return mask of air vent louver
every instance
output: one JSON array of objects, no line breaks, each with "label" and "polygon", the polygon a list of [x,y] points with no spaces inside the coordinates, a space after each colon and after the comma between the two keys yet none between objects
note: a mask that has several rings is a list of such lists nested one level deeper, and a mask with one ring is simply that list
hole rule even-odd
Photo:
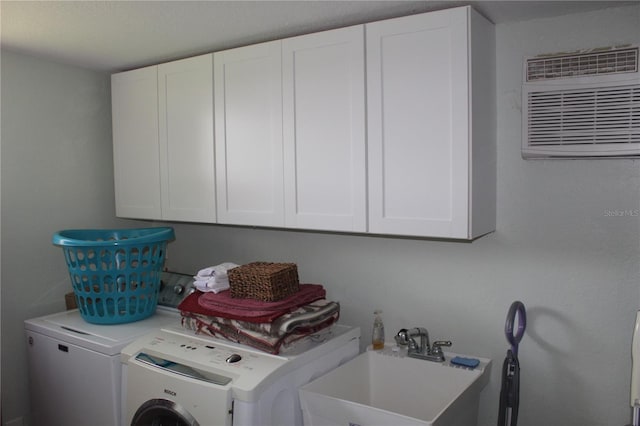
[{"label": "air vent louver", "polygon": [[640,156],[640,75],[638,69],[638,48],[626,48],[569,55],[529,58],[525,64],[525,82],[523,86],[523,145],[522,150],[524,158],[548,157],[581,158],[585,157]]},{"label": "air vent louver", "polygon": [[537,146],[551,144],[559,144],[563,145],[574,144],[640,143],[640,88],[631,86],[607,89],[531,92],[528,99],[529,109],[529,146]]},{"label": "air vent louver", "polygon": [[528,59],[527,64],[527,81],[534,81],[554,79],[569,77],[590,76],[602,74],[608,74],[634,72],[638,70],[638,48],[633,48],[629,49],[621,49],[609,51],[557,56]]}]

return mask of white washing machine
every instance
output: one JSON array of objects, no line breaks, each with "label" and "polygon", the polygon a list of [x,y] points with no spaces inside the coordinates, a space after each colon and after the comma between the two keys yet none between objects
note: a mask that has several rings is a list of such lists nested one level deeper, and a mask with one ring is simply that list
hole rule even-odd
[{"label": "white washing machine", "polygon": [[122,350],[123,373],[123,394],[126,398],[125,424],[135,426],[149,425],[202,426],[294,426],[303,424],[298,388],[355,357],[359,352],[360,329],[342,325],[334,325],[330,333],[321,334],[321,341],[307,341],[285,355],[273,355],[219,339],[194,334],[180,327],[165,327],[139,339]]},{"label": "white washing machine", "polygon": [[163,273],[158,307],[154,315],[146,319],[132,323],[113,325],[100,325],[87,323],[77,310],[66,311],[25,321],[28,355],[30,400],[34,426],[46,425],[57,426],[113,426],[122,424],[121,369],[120,352],[127,344],[151,331],[170,324],[180,324],[180,315],[176,308],[181,300],[192,290],[192,277],[179,274]]}]

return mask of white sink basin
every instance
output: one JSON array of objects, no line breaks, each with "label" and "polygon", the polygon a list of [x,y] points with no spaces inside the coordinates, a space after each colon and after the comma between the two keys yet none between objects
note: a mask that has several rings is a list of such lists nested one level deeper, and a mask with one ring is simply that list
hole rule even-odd
[{"label": "white sink basin", "polygon": [[446,362],[440,363],[406,357],[406,350],[394,351],[390,347],[380,351],[368,351],[299,389],[305,426],[350,425],[354,426],[393,425],[471,426],[477,424],[479,393],[488,381],[491,364],[489,359],[466,356],[480,360],[480,365],[473,370],[450,365],[450,359],[458,354],[446,353]]}]

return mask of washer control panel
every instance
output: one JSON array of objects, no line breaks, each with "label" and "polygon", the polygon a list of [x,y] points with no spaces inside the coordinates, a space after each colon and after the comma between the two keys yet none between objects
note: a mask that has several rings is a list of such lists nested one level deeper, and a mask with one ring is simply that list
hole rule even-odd
[{"label": "washer control panel", "polygon": [[138,340],[125,348],[122,352],[123,362],[139,362],[153,365],[158,368],[194,378],[199,378],[210,383],[222,385],[231,384],[235,390],[249,393],[267,378],[286,363],[287,359],[279,356],[247,350],[222,344],[216,340],[173,333],[161,329]]},{"label": "washer control panel", "polygon": [[189,275],[166,271],[161,272],[160,288],[158,298],[158,303],[159,305],[171,308],[177,308],[182,301],[195,290],[194,281],[193,277]]}]

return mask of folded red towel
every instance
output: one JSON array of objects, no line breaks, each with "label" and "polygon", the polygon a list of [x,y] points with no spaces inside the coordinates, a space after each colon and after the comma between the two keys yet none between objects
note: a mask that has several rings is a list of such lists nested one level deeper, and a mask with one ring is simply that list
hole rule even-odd
[{"label": "folded red towel", "polygon": [[204,293],[197,291],[186,298],[178,307],[180,311],[252,322],[271,322],[277,318],[303,305],[325,298],[326,292],[321,284],[300,284],[299,291],[282,300],[274,302],[267,302],[249,299],[232,298],[229,290],[218,293]]}]

